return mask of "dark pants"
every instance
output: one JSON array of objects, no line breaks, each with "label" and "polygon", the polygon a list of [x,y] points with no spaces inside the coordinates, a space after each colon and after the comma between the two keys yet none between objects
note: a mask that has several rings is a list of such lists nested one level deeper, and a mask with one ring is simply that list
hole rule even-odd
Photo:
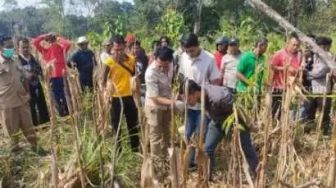
[{"label": "dark pants", "polygon": [[30,89],[30,106],[33,123],[35,126],[41,124],[48,122],[50,121],[49,117],[47,105],[45,100],[44,93],[42,88],[41,83],[38,82],[36,85],[31,85],[29,89]]},{"label": "dark pants", "polygon": [[[117,133],[117,131],[122,115],[125,115],[128,130],[130,139],[130,143],[133,151],[135,152],[139,151],[139,147],[140,143],[139,138],[138,115],[138,111],[135,104],[134,100],[132,96],[126,96],[128,97],[114,98],[112,99],[111,114],[112,127],[115,133]],[[121,130],[119,131],[118,140],[118,144],[120,147],[120,143],[121,133],[120,135]]]},{"label": "dark pants", "polygon": [[82,91],[83,90],[85,90],[85,88],[88,88],[91,92],[93,88],[93,80],[92,75],[93,77],[92,73],[80,73],[80,77],[79,78]]},{"label": "dark pants", "polygon": [[276,91],[271,94],[276,96],[272,96],[272,115],[273,119],[280,119],[281,115],[282,101],[282,93],[284,92],[280,91]]},{"label": "dark pants", "polygon": [[52,78],[50,79],[53,96],[56,103],[56,105],[58,112],[61,117],[68,115],[69,113],[66,100],[65,93],[65,86],[63,77],[60,77],[56,78]]},{"label": "dark pants", "polygon": [[[224,136],[225,134],[224,130],[221,128],[223,123],[224,122],[218,122],[210,121],[209,126],[206,138],[205,145],[205,151],[209,157],[210,159],[210,167],[211,171],[213,171],[215,163],[215,157],[214,153],[217,146],[220,142]],[[246,157],[248,163],[251,170],[255,173],[258,165],[259,164],[259,160],[256,152],[252,144],[250,133],[248,130],[243,130],[245,131],[240,131],[240,138],[241,144],[244,154]]]},{"label": "dark pants", "polygon": [[[303,123],[310,123],[314,122],[316,115],[316,111],[320,109],[322,113],[323,105],[323,97],[311,97],[313,98],[308,98],[308,100],[303,102],[303,104],[301,108],[300,118]],[[323,132],[327,134],[330,130],[330,114],[332,103],[332,102],[331,98],[326,98],[323,114],[322,121],[322,127]]]}]

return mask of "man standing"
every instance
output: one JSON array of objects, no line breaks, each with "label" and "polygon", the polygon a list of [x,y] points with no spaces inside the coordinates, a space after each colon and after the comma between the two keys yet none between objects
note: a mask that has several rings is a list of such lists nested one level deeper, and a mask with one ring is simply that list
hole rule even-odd
[{"label": "man standing", "polygon": [[218,70],[221,70],[221,67],[222,57],[227,53],[228,45],[229,40],[225,37],[220,37],[222,38],[217,39],[216,44],[216,52],[214,54],[215,62],[217,66]]},{"label": "man standing", "polygon": [[165,36],[161,36],[160,39],[161,48],[162,47],[166,47],[170,48],[171,42],[169,38],[170,37]]},{"label": "man standing", "polygon": [[[181,56],[179,64],[180,65],[179,72],[179,78],[182,83],[187,79],[193,80],[200,85],[205,81],[205,83],[210,83],[218,85],[220,84],[218,69],[217,69],[213,55],[201,48],[198,39],[197,35],[192,33],[183,36],[182,41],[183,47],[185,51]],[[186,139],[189,144],[191,138],[194,133],[198,134],[200,129],[201,121],[201,111],[200,104],[196,104],[193,106],[188,105],[188,115],[187,126],[185,132]],[[191,156],[190,166],[193,167],[194,165],[194,153]]]},{"label": "man standing", "polygon": [[139,75],[141,83],[145,83],[145,73],[148,66],[148,61],[149,61],[145,51],[141,46],[141,42],[138,40],[136,40],[133,46],[132,54],[133,54],[136,59],[137,65],[137,71]]},{"label": "man standing", "polygon": [[104,48],[102,53],[100,55],[100,61],[101,63],[105,62],[105,60],[109,57],[111,52],[112,46],[110,39],[106,40],[103,43]]},{"label": "man standing", "polygon": [[264,53],[266,52],[268,45],[268,41],[266,38],[262,38],[257,41],[253,50],[252,51],[243,53],[237,66],[237,80],[238,78],[237,86],[236,88],[237,92],[247,92],[249,88],[254,89],[254,85],[256,87],[255,89],[259,92],[263,91],[262,90],[264,74],[265,64],[265,58]]},{"label": "man standing", "polygon": [[70,60],[70,62],[69,66],[77,69],[79,73],[79,78],[82,90],[86,90],[84,89],[87,88],[91,91],[93,88],[93,70],[96,65],[97,65],[95,55],[93,51],[88,48],[89,42],[86,38],[87,37],[83,36],[78,38],[77,44],[79,48],[73,55]]},{"label": "man standing", "polygon": [[[330,69],[326,63],[316,54],[313,54],[313,60],[312,69],[307,71],[305,74],[307,76],[307,80],[311,82],[311,90],[312,94],[316,95],[331,94],[332,90],[331,75],[328,76],[329,73],[331,73]],[[321,111],[320,115],[323,115],[322,120],[322,129],[324,135],[329,135],[331,132],[330,122],[330,118],[331,102],[332,104],[331,98],[326,98],[325,104],[323,104],[323,96],[318,96],[316,97],[309,97],[307,101],[304,101],[303,108],[304,109],[301,115],[301,119],[306,123],[314,121],[316,116],[316,111],[319,110]],[[330,41],[327,37],[317,37],[315,42],[331,56],[333,55],[329,52],[331,44]]]},{"label": "man standing", "polygon": [[29,94],[23,84],[26,83],[27,75],[24,71],[19,62],[14,57],[14,47],[13,42],[11,37],[5,37],[0,40],[0,53],[1,51],[0,60],[0,115],[1,123],[3,126],[6,134],[10,137],[11,143],[11,150],[14,152],[19,149],[19,134],[20,130],[31,145],[33,151],[37,152],[40,155],[45,155],[46,153],[43,149],[37,146],[37,138],[34,129],[29,108]]},{"label": "man standing", "polygon": [[[71,45],[69,41],[61,37],[57,37],[56,33],[50,33],[48,34],[44,34],[39,36],[33,40],[33,45],[35,46],[36,50],[40,52],[47,70],[50,71],[49,76],[54,99],[56,103],[59,114],[62,117],[68,115],[68,109],[65,94],[65,83],[64,76],[66,69],[66,64],[65,55],[69,50]],[[41,45],[42,41],[44,41],[48,44]]]},{"label": "man standing", "polygon": [[155,55],[155,60],[149,66],[145,76],[146,84],[146,93],[145,110],[147,121],[149,127],[150,147],[151,155],[153,160],[154,166],[154,173],[157,177],[159,181],[163,183],[168,176],[168,171],[164,169],[166,169],[168,165],[168,149],[170,141],[170,137],[171,107],[175,105],[175,101],[173,101],[171,95],[172,91],[171,86],[172,77],[168,74],[170,66],[173,60],[173,51],[167,47],[159,48]]},{"label": "man standing", "polygon": [[128,33],[125,38],[126,43],[126,47],[125,52],[128,54],[132,54],[132,49],[136,39],[134,35],[130,33]]},{"label": "man standing", "polygon": [[[281,110],[282,93],[287,86],[284,84],[291,85],[298,76],[302,58],[300,51],[300,41],[297,35],[294,32],[289,38],[287,42],[287,46],[283,49],[279,51],[274,54],[271,61],[272,75],[272,89],[274,95],[272,99],[272,115],[274,118],[276,114],[280,114]],[[280,118],[280,115],[276,116]]]},{"label": "man standing", "polygon": [[237,65],[239,61],[241,54],[241,52],[239,48],[239,40],[234,38],[233,38],[229,40],[228,45],[228,50],[226,55],[224,55],[221,61],[221,68],[220,75],[222,82],[223,86],[225,86],[230,89],[234,94],[237,80],[236,76],[237,72]]},{"label": "man standing", "polygon": [[28,86],[30,94],[30,108],[33,122],[34,126],[48,122],[49,122],[49,117],[48,110],[44,95],[43,89],[39,78],[43,76],[41,67],[34,57],[30,51],[30,43],[28,39],[24,38],[19,41],[19,58],[21,65],[27,74],[28,78]]},{"label": "man standing", "polygon": [[[125,52],[125,39],[121,36],[118,35],[111,38],[112,48],[111,56],[107,58],[104,64],[108,71],[105,71],[104,80],[110,79],[114,87],[112,95],[111,118],[111,122],[113,130],[114,130],[116,134],[121,120],[121,115],[124,114],[126,119],[127,126],[130,137],[130,143],[133,151],[139,151],[139,139],[138,114],[135,102],[134,101],[131,86],[131,80],[135,73],[135,58]],[[120,143],[120,133],[118,139]]]},{"label": "man standing", "polygon": [[[204,149],[210,159],[210,179],[212,179],[211,175],[214,169],[215,161],[215,151],[217,146],[225,135],[225,132],[222,127],[224,121],[232,114],[233,110],[233,96],[229,89],[225,87],[218,86],[212,85],[204,85],[204,95],[205,95],[204,99],[205,109],[211,120],[209,126],[205,141],[205,147]],[[257,165],[258,167],[259,162],[257,154],[252,144],[249,127],[244,124],[241,120],[240,123],[245,129],[240,131],[240,139],[242,147],[250,168],[254,175],[256,175]],[[193,81],[189,81],[187,88],[188,95],[187,104],[192,105],[201,102],[201,87]]]}]

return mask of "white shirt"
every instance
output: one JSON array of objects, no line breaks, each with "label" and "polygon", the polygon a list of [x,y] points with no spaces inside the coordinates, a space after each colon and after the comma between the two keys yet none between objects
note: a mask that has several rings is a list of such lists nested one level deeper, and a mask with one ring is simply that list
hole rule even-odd
[{"label": "white shirt", "polygon": [[221,61],[221,66],[224,70],[223,75],[224,73],[223,80],[223,86],[229,87],[230,88],[235,89],[236,87],[237,77],[236,79],[237,66],[240,58],[240,54],[235,56],[231,54],[227,54],[225,55],[224,55]]},{"label": "white shirt", "polygon": [[106,59],[110,56],[110,54],[104,51],[104,52],[101,53],[100,56],[101,63],[104,63]]},{"label": "white shirt", "polygon": [[[179,66],[180,64],[179,73],[181,74],[186,78],[195,81],[197,84],[202,85],[204,79],[205,83],[210,83],[210,81],[214,80],[219,79],[219,73],[215,63],[215,60],[213,55],[207,51],[202,49],[200,55],[196,58],[192,58],[185,52],[183,52],[179,60]],[[199,104],[193,107],[187,107],[190,109],[197,110],[201,109]]]},{"label": "white shirt", "polygon": [[204,79],[206,83],[210,83],[210,81],[215,80],[219,78],[219,73],[216,66],[214,58],[212,54],[202,49],[200,55],[196,58],[190,58],[190,57],[186,52],[182,53],[181,58],[180,56],[179,62],[180,68],[178,72],[185,76],[184,77],[189,79],[195,81],[197,84],[202,85]]}]

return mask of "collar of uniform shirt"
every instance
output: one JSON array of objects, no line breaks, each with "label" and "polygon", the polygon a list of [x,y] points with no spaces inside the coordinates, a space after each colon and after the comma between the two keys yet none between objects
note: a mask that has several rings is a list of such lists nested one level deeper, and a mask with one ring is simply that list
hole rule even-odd
[{"label": "collar of uniform shirt", "polygon": [[201,61],[202,56],[203,52],[203,49],[201,49],[201,51],[198,57],[192,58],[188,55],[188,57],[192,63],[196,63],[200,61]]}]

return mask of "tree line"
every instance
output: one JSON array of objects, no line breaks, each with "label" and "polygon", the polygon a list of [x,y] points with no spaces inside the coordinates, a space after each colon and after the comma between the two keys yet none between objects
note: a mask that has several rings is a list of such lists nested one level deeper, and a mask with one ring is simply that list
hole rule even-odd
[{"label": "tree line", "polygon": [[[5,8],[0,14],[0,35],[16,35],[33,37],[39,34],[54,31],[71,38],[74,38],[92,32],[102,33],[108,24],[113,29],[119,27],[118,31],[124,33],[131,31],[137,32],[145,36],[154,36],[158,33],[160,35],[165,33],[159,33],[154,29],[160,24],[162,24],[162,17],[167,14],[167,10],[173,10],[183,18],[183,31],[195,31],[202,36],[210,36],[222,31],[225,24],[229,30],[231,26],[240,27],[248,17],[256,23],[260,31],[264,33],[275,32],[286,32],[273,21],[256,11],[244,0],[199,0],[195,1],[183,0],[134,0],[133,3],[127,2],[120,2],[112,0],[42,0],[37,4],[22,8],[19,1],[13,0],[5,0],[1,6]],[[312,33],[319,33],[328,34],[332,32],[335,27],[331,24],[325,24],[325,23],[334,21],[335,14],[334,0],[265,0],[265,2],[296,26],[305,32]]]}]

